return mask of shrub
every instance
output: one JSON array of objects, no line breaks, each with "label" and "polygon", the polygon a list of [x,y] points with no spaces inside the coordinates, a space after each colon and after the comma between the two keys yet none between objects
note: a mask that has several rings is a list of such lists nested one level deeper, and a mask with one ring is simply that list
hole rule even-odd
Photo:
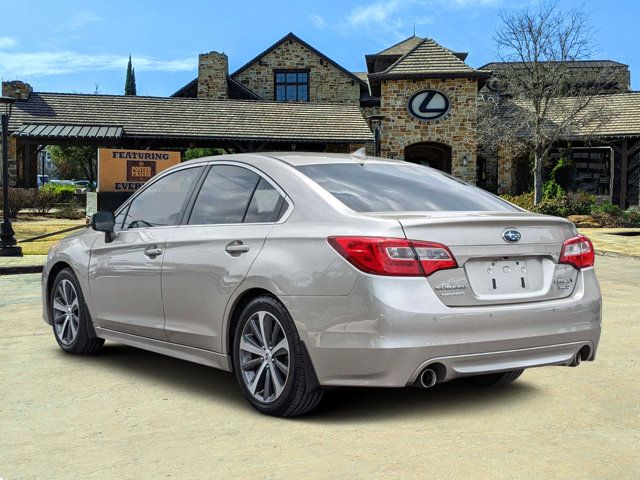
[{"label": "shrub", "polygon": [[[34,190],[21,188],[9,188],[9,216],[12,218],[16,218],[19,212],[24,209],[33,207],[34,203]],[[2,204],[2,197],[0,194],[0,208],[5,208]]]},{"label": "shrub", "polygon": [[41,188],[41,189],[34,192],[34,196],[33,207],[36,213],[44,215],[49,213],[51,209],[55,206],[57,202],[57,198],[53,191],[46,189]]},{"label": "shrub", "polygon": [[76,187],[72,185],[65,185],[48,183],[40,190],[50,192],[54,195],[56,199],[56,203],[62,203],[71,201],[76,190]]},{"label": "shrub", "polygon": [[501,198],[522,208],[526,210],[533,211],[534,209],[534,192],[529,192],[518,196],[504,195]]},{"label": "shrub", "polygon": [[596,200],[594,196],[585,192],[567,193],[560,196],[545,198],[539,205],[534,205],[534,195],[532,191],[518,196],[503,196],[502,198],[527,210],[537,213],[564,217],[572,215],[586,215],[590,214]]},{"label": "shrub", "polygon": [[561,197],[565,195],[565,190],[554,180],[549,180],[543,184],[543,199],[553,199]]},{"label": "shrub", "polygon": [[58,205],[58,208],[54,215],[56,218],[65,219],[78,219],[82,218],[85,214],[80,204],[77,200],[73,199],[70,202]]}]

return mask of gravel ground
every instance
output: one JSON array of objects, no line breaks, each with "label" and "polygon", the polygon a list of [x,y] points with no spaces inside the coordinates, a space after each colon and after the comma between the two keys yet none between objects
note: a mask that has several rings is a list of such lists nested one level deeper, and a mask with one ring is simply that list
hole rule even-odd
[{"label": "gravel ground", "polygon": [[604,295],[604,331],[597,360],[574,368],[552,367],[527,371],[515,384],[499,389],[483,389],[452,381],[430,390],[404,389],[340,389],[333,391],[320,412],[289,421],[257,415],[244,401],[231,374],[123,346],[108,344],[98,356],[72,357],[58,350],[49,327],[40,318],[39,275],[0,276],[0,475],[3,479],[34,478],[60,479],[221,478],[462,478],[565,478],[640,479],[640,389],[638,361],[640,354],[640,271],[635,260],[598,257],[597,268]]}]

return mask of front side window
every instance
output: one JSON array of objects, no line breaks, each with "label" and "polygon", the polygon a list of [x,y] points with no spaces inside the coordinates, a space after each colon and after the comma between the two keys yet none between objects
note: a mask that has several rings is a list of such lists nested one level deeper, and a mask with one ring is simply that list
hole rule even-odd
[{"label": "front side window", "polygon": [[124,220],[123,229],[143,228],[163,226],[173,226],[178,224],[188,195],[194,183],[197,179],[201,171],[199,167],[180,170],[160,178],[134,198],[129,207]]},{"label": "front side window", "polygon": [[309,71],[274,71],[275,81],[275,100],[283,102],[290,101],[309,102]]},{"label": "front side window", "polygon": [[296,168],[326,190],[348,207],[357,212],[487,211],[520,211],[511,205],[486,191],[460,181],[448,175],[423,166],[405,163],[362,162],[364,163],[342,163],[301,165]]}]

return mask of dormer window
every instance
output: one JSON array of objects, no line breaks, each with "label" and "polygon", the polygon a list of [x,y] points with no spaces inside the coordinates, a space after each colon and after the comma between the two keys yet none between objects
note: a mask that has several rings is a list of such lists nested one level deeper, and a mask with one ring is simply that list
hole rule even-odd
[{"label": "dormer window", "polygon": [[309,102],[309,70],[274,70],[274,84],[275,100],[282,102],[292,101],[293,102]]}]

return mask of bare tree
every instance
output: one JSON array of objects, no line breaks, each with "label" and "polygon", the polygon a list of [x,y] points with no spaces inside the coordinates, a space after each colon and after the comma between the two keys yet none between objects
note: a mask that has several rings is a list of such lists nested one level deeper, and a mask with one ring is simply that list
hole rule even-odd
[{"label": "bare tree", "polygon": [[590,58],[593,52],[592,33],[588,16],[580,9],[563,12],[558,10],[556,2],[543,1],[534,9],[528,8],[518,11],[505,11],[500,14],[502,24],[495,36],[500,63],[494,72],[494,77],[489,83],[489,92],[482,95],[479,103],[480,137],[483,144],[510,148],[512,152],[523,151],[533,152],[535,196],[536,205],[542,200],[543,164],[552,149],[559,141],[587,137],[606,119],[603,112],[592,105],[594,98],[610,88],[611,74],[606,68],[576,68],[572,62]]}]

